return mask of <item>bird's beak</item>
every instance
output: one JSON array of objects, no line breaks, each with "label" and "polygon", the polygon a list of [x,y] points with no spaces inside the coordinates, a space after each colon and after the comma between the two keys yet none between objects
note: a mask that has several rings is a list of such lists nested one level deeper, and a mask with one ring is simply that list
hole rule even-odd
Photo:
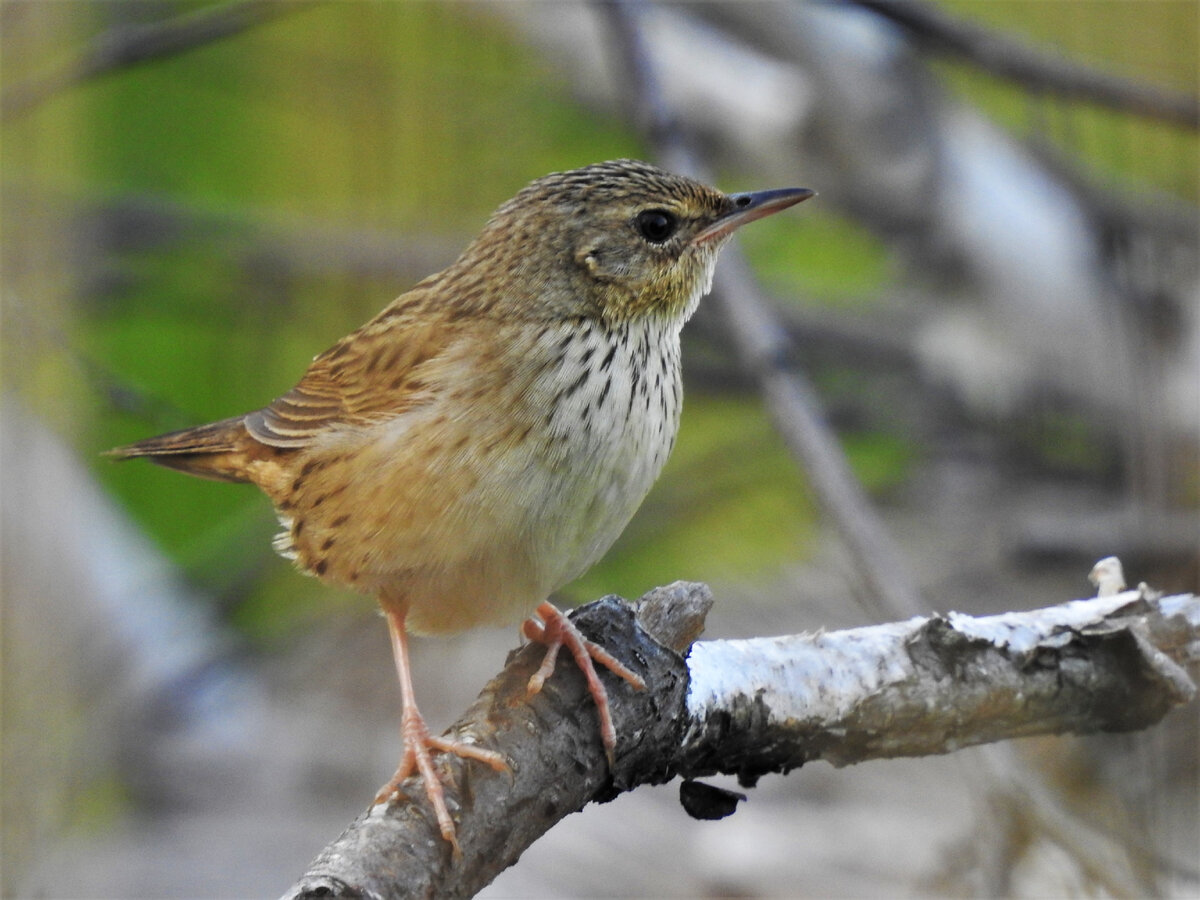
[{"label": "bird's beak", "polygon": [[730,200],[734,203],[731,209],[702,230],[693,239],[693,244],[702,244],[722,239],[744,224],[772,214],[792,206],[815,195],[814,191],[804,188],[786,188],[730,195]]}]

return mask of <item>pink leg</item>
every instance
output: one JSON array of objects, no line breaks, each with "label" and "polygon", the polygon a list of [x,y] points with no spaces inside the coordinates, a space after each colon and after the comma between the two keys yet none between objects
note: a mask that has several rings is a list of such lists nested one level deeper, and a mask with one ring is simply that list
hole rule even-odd
[{"label": "pink leg", "polygon": [[614,762],[616,734],[610,711],[607,692],[597,674],[593,660],[601,664],[639,690],[646,688],[643,680],[600,646],[586,639],[562,612],[547,601],[535,610],[543,621],[527,620],[522,628],[526,638],[546,645],[546,653],[541,665],[528,682],[528,695],[532,696],[540,691],[546,680],[554,671],[559,649],[564,646],[568,648],[585,677],[598,712],[602,742],[610,765]]},{"label": "pink leg", "polygon": [[441,834],[452,846],[455,856],[461,855],[452,818],[446,805],[442,784],[433,766],[431,748],[483,762],[499,772],[508,768],[500,753],[432,735],[416,704],[410,668],[404,614],[385,608],[396,668],[400,684],[403,706],[401,726],[404,749],[400,764],[390,781],[380,790],[375,799],[376,804],[387,802],[399,792],[400,784],[416,771],[422,776],[427,797],[435,812]]}]

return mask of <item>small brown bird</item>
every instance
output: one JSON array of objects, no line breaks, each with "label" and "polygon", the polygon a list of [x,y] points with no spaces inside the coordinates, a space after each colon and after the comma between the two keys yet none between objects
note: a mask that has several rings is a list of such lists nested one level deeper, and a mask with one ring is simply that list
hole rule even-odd
[{"label": "small brown bird", "polygon": [[675,441],[681,405],[680,331],[710,286],[718,250],[737,227],[813,196],[806,188],[729,195],[638,161],[617,160],[538,178],[500,207],[455,263],[398,298],[368,323],[316,357],[296,387],[261,410],[109,451],[121,458],[140,457],[202,477],[256,484],[272,499],[284,528],[274,545],[304,572],[377,598],[388,623],[402,693],[404,756],[375,802],[387,801],[415,768],[421,774],[443,836],[457,849],[454,826],[430,754],[435,748],[505,769],[499,753],[432,735],[415,705],[406,635],[442,633],[539,614],[542,622],[526,621],[525,635],[548,646],[544,664],[530,682],[531,695],[551,675],[559,647],[567,646],[588,678],[610,761],[616,737],[593,658],[639,688],[642,680],[580,634],[546,598],[592,566],[618,537],[660,472]]}]

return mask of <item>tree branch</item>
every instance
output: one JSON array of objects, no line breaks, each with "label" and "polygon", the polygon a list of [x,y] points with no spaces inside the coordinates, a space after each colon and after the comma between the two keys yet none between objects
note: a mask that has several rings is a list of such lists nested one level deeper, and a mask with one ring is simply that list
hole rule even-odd
[{"label": "tree branch", "polygon": [[[1032,611],[979,618],[953,613],[831,633],[694,644],[686,661],[677,653],[696,632],[711,599],[705,586],[680,583],[650,592],[634,609],[611,596],[575,612],[574,622],[646,678],[648,690],[637,693],[614,683],[611,694],[619,738],[615,768],[609,773],[583,680],[575,669],[564,667],[537,697],[525,701],[525,684],[541,657],[534,645],[518,651],[450,732],[502,752],[512,768],[503,774],[450,757],[439,758],[456,797],[463,860],[453,861],[415,781],[407,802],[366,812],[323,852],[285,897],[466,897],[481,889],[560,819],[593,801],[605,801],[639,785],[717,773],[735,774],[748,786],[766,772],[785,772],[817,758],[838,766],[874,759],[947,753],[971,745],[1032,735],[1136,730],[1157,722],[1168,710],[1193,698],[1197,689],[1182,666],[1200,659],[1200,599],[1194,595],[1159,597],[1144,589]],[[736,795],[684,781],[689,812],[707,818],[732,813]]]}]

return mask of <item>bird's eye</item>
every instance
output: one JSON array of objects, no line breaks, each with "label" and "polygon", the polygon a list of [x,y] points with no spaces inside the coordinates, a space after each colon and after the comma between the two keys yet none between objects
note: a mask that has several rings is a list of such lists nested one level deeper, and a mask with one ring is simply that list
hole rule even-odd
[{"label": "bird's eye", "polygon": [[678,219],[672,214],[664,210],[654,209],[640,212],[635,219],[635,225],[640,235],[649,242],[655,244],[661,244],[668,240],[676,232],[678,225]]}]

